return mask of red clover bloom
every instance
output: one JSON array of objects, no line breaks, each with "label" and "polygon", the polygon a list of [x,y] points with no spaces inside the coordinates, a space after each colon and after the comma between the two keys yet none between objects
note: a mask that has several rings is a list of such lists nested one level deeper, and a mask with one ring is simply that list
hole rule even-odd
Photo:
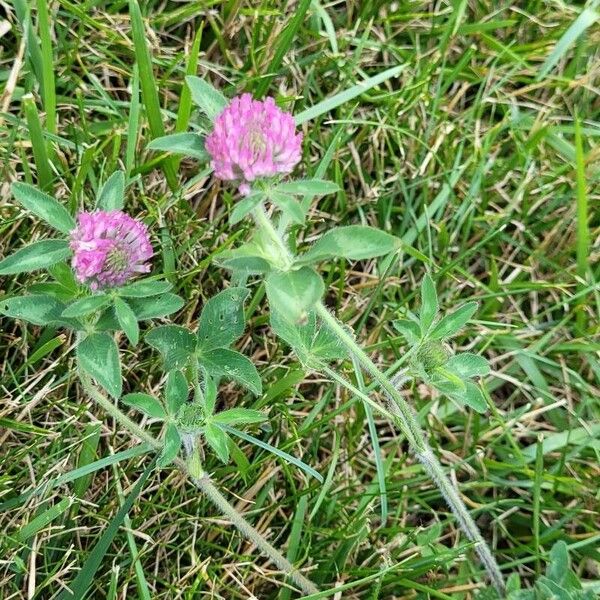
[{"label": "red clover bloom", "polygon": [[254,100],[248,92],[234,99],[215,119],[213,131],[207,136],[205,146],[212,160],[211,164],[217,177],[223,180],[234,180],[239,182],[239,191],[246,196],[250,191],[249,183],[260,177],[270,177],[280,174],[290,173],[301,158],[302,133],[295,133],[295,124],[293,116],[277,107],[273,99],[269,97],[264,100]]},{"label": "red clover bloom", "polygon": [[150,265],[146,262],[154,255],[146,225],[121,211],[107,211],[79,212],[77,219],[77,226],[71,233],[70,247],[73,251],[72,266],[79,282],[88,284],[92,290],[121,286],[138,273],[144,273],[150,271]]}]

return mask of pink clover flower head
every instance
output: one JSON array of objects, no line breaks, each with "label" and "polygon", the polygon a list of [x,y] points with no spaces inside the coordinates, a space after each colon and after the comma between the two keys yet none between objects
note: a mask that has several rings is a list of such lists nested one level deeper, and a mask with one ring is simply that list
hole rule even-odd
[{"label": "pink clover flower head", "polygon": [[250,182],[262,177],[270,177],[280,174],[290,173],[301,158],[302,133],[297,133],[293,116],[277,107],[273,98],[269,97],[264,100],[255,100],[249,92],[233,99],[229,105],[216,117],[213,130],[206,138],[205,147],[211,158],[211,164],[217,177],[223,180],[239,181],[239,191],[246,196],[250,191]]},{"label": "pink clover flower head", "polygon": [[70,246],[73,251],[72,266],[79,282],[89,285],[92,290],[117,287],[121,286],[138,273],[146,273],[151,269],[148,260],[154,255],[146,225],[121,211],[107,211],[80,212],[77,217],[77,225],[70,235]]}]

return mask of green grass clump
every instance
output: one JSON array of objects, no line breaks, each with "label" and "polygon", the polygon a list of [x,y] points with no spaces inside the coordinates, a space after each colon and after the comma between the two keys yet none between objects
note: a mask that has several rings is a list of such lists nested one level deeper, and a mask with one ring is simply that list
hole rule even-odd
[{"label": "green grass clump", "polygon": [[[187,302],[175,319],[184,326],[195,324],[206,299],[223,289],[225,272],[212,264],[213,257],[246,237],[247,223],[228,224],[234,205],[228,188],[219,189],[196,162],[146,148],[155,137],[201,125],[183,81],[188,74],[206,79],[228,96],[244,91],[273,96],[296,115],[305,136],[303,175],[333,180],[342,190],[312,205],[307,232],[326,231],[333,225],[369,224],[394,234],[414,249],[393,261],[330,262],[325,273],[329,306],[354,329],[382,368],[404,361],[405,339],[390,325],[416,306],[425,271],[434,272],[442,310],[477,300],[476,320],[452,341],[453,351],[483,353],[493,366],[485,380],[490,410],[481,416],[419,386],[404,390],[444,467],[455,477],[482,532],[504,570],[527,589],[555,563],[565,541],[574,574],[591,590],[598,575],[598,459],[600,455],[598,329],[598,81],[600,28],[596,8],[533,0],[520,3],[414,2],[272,3],[220,2],[15,0],[0,21],[0,150],[1,158],[0,257],[43,235],[42,228],[23,216],[8,189],[14,180],[42,186],[71,209],[89,205],[113,171],[123,169],[129,179],[127,210],[152,224],[157,263]],[[100,561],[88,598],[294,598],[279,574],[178,471],[149,469],[149,454],[80,392],[66,354],[73,340],[53,328],[38,328],[2,318],[0,381],[0,598],[58,598],[96,556]],[[346,598],[473,598],[488,585],[440,494],[390,423],[323,377],[308,374],[286,346],[267,333],[262,288],[255,288],[247,306],[248,330],[237,344],[259,366],[265,392],[257,399],[231,386],[218,410],[239,406],[261,410],[270,418],[254,435],[314,468],[324,482],[243,438],[226,466],[208,452],[205,467],[252,524],[323,589]],[[125,351],[125,392],[158,390],[159,354]],[[360,81],[391,69],[379,84],[358,96],[348,92]],[[26,278],[2,277],[1,296],[19,293]],[[322,101],[327,111],[317,117],[310,109]],[[369,383],[352,379],[360,391]],[[354,379],[351,362],[342,368]]]}]

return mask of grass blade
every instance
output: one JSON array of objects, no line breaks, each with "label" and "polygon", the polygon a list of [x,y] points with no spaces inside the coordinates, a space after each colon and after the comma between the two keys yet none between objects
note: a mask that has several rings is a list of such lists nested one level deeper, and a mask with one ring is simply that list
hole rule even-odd
[{"label": "grass blade", "polygon": [[[576,256],[577,260],[577,275],[582,281],[579,286],[580,288],[585,287],[587,278],[588,268],[588,262],[590,254],[590,240],[587,191],[586,186],[585,160],[580,120],[578,116],[575,117],[575,152],[576,186],[577,224]],[[585,333],[586,319],[585,310],[583,305],[585,302],[585,296],[580,297],[580,304],[577,314],[577,326],[581,334]]]},{"label": "grass blade", "polygon": [[299,125],[307,121],[315,118],[330,111],[347,102],[357,97],[366,91],[399,74],[405,67],[405,65],[399,65],[388,69],[353,86],[318,103],[296,115],[295,120],[296,124]]},{"label": "grass blade", "polygon": [[561,37],[554,49],[545,61],[540,70],[536,79],[540,82],[557,64],[566,53],[572,44],[592,25],[600,18],[600,14],[596,12],[593,8],[589,7],[583,10]]},{"label": "grass blade", "polygon": [[137,457],[152,451],[152,447],[146,443],[142,443],[129,449],[122,451],[80,467],[69,472],[61,475],[52,480],[43,483],[34,489],[7,500],[0,505],[0,512],[12,509],[24,503],[33,496],[40,494],[43,490],[52,489],[86,476],[106,467],[121,461]]},{"label": "grass blade", "polygon": [[[153,138],[165,136],[165,131],[161,115],[157,84],[154,78],[150,51],[146,43],[145,30],[138,0],[129,0],[130,16],[135,53],[139,71],[139,76],[143,102],[146,109],[150,130]],[[174,191],[178,186],[176,173],[172,159],[168,158],[162,161],[162,166],[170,188]]]},{"label": "grass blade", "polygon": [[19,530],[17,537],[19,541],[24,542],[35,535],[40,531],[46,527],[53,521],[66,511],[71,505],[73,501],[73,497],[67,497],[43,512]]},{"label": "grass blade", "polygon": [[23,96],[23,106],[28,127],[29,133],[34,159],[36,165],[39,185],[41,188],[46,190],[50,188],[53,178],[52,171],[49,160],[38,111],[32,94],[30,93]]},{"label": "grass blade", "polygon": [[[185,132],[188,126],[191,113],[192,103],[191,91],[184,78],[182,86],[175,130],[177,132]],[[202,22],[196,33],[189,55],[185,73],[186,77],[196,75],[197,71],[199,51],[202,38],[203,28],[204,22]]]},{"label": "grass blade", "polygon": [[[386,480],[385,468],[380,446],[377,429],[373,416],[373,411],[370,405],[363,400],[362,402],[365,410],[375,460],[380,499],[381,511],[381,527],[385,526],[388,515],[388,510]],[[360,367],[355,360],[353,360],[354,370],[357,382],[357,386],[360,391],[366,394],[367,392],[362,373]]]},{"label": "grass blade", "polygon": [[[84,432],[84,437],[78,460],[78,469],[84,469],[95,462],[97,449],[100,438],[100,424],[92,423],[87,426]],[[82,499],[89,488],[92,481],[92,473],[88,473],[74,480],[73,491],[76,497]]]},{"label": "grass blade", "polygon": [[[308,503],[308,496],[303,494],[299,499],[293,520],[290,534],[288,540],[288,548],[286,556],[290,563],[294,564],[296,560],[300,546],[302,530]],[[286,587],[281,590],[278,597],[278,600],[290,600],[291,596],[291,589]]]},{"label": "grass blade", "polygon": [[17,18],[22,26],[24,36],[26,36],[27,44],[27,55],[34,74],[39,84],[42,95],[45,93],[44,87],[43,66],[42,54],[35,35],[34,29],[31,23],[29,6],[25,0],[13,0],[13,4]]},{"label": "grass blade", "polygon": [[125,169],[127,177],[130,177],[135,164],[135,158],[139,125],[140,103],[140,85],[138,67],[136,63],[133,68],[131,83],[131,97],[129,111],[126,148]]},{"label": "grass blade", "polygon": [[254,96],[258,98],[262,97],[267,91],[272,80],[275,76],[280,67],[284,57],[291,45],[311,3],[311,0],[301,0],[295,11],[294,15],[280,37],[278,44],[268,69],[267,75],[260,80],[254,91]]},{"label": "grass blade", "polygon": [[339,435],[334,434],[333,452],[332,452],[330,465],[324,482],[320,489],[319,494],[314,504],[308,519],[312,521],[319,512],[322,503],[328,495],[333,482],[334,476],[336,473],[336,468],[339,460],[341,439]]},{"label": "grass blade", "polygon": [[541,573],[540,548],[540,511],[541,489],[541,485],[543,477],[543,457],[542,436],[540,435],[537,440],[533,497],[533,534],[534,548],[536,555],[536,572],[539,576]]},{"label": "grass blade", "polygon": [[154,467],[155,460],[152,460],[122,505],[90,553],[84,565],[68,589],[63,590],[58,599],[63,600],[79,598],[83,598],[94,580],[95,574],[126,516],[131,509],[134,502],[140,494],[145,483]]},{"label": "grass blade", "polygon": [[248,442],[258,446],[278,456],[287,462],[296,466],[322,483],[324,478],[314,469],[299,459],[273,446],[254,437],[229,426],[225,425],[221,427],[228,432]]},{"label": "grass blade", "polygon": [[[594,423],[588,426],[571,429],[551,434],[545,435],[542,444],[542,451],[544,455],[554,452],[561,451],[568,446],[576,446],[575,452],[581,451],[588,448],[600,450],[600,423]],[[538,444],[534,443],[523,450],[523,456],[526,463],[530,463],[535,461],[538,450]]]},{"label": "grass blade", "polygon": [[37,0],[38,29],[41,45],[42,75],[42,91],[43,103],[46,115],[45,123],[47,131],[52,134],[57,134],[56,96],[53,57],[53,51],[48,10],[47,0]]},{"label": "grass blade", "polygon": [[331,18],[325,9],[318,0],[312,0],[311,6],[318,16],[321,21],[326,32],[333,54],[339,54],[339,49],[336,36],[335,27]]},{"label": "grass blade", "polygon": [[[138,585],[138,597],[142,600],[151,600],[151,596],[143,569],[142,565],[139,559],[139,552],[133,535],[131,531],[133,527],[130,517],[127,513],[124,518],[124,523],[127,540],[135,572]],[[124,505],[125,499],[116,463],[113,467],[119,500],[120,507]]]}]

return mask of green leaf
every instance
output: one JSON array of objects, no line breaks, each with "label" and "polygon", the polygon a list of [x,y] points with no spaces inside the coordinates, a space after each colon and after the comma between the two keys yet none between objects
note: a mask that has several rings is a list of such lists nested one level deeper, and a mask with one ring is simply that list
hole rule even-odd
[{"label": "green leaf", "polygon": [[176,415],[178,411],[188,399],[189,390],[187,381],[184,375],[180,370],[176,369],[169,372],[167,378],[165,391],[165,395],[168,411],[172,416]]},{"label": "green leaf", "polygon": [[[450,387],[446,389],[450,389],[452,394],[458,392],[462,393],[466,390],[465,386],[465,382],[461,377],[454,373],[446,369],[444,365],[439,367],[435,368],[435,372],[440,375],[445,379],[444,383],[450,386]],[[437,384],[438,389],[442,389],[442,384],[441,386],[439,381]]]},{"label": "green leaf", "polygon": [[60,262],[49,267],[48,271],[57,283],[64,287],[66,291],[72,295],[76,294],[79,289],[79,285],[77,281],[73,270],[70,265],[69,265],[64,262]]},{"label": "green leaf", "polygon": [[69,234],[76,226],[75,221],[64,206],[55,199],[34,187],[25,183],[17,182],[12,185],[12,192],[14,197],[21,206],[34,214],[59,231],[65,234]]},{"label": "green leaf", "polygon": [[310,264],[332,258],[344,258],[350,260],[362,260],[385,255],[395,251],[400,247],[401,241],[394,236],[375,228],[365,226],[351,225],[332,229],[327,232],[304,254],[300,256],[299,263]]},{"label": "green leaf", "polygon": [[176,312],[182,308],[184,304],[183,300],[180,296],[170,293],[154,296],[147,298],[137,298],[131,301],[131,306],[139,320],[145,320],[157,318],[161,318]]},{"label": "green leaf", "polygon": [[116,317],[115,311],[113,305],[104,310],[94,326],[95,331],[116,331],[120,330],[120,325]]},{"label": "green leaf", "polygon": [[198,345],[201,350],[209,350],[216,348],[228,347],[242,335],[245,325],[245,319],[243,307],[245,300],[249,294],[249,290],[245,288],[233,287],[222,291],[207,301],[202,310],[198,326]]},{"label": "green leaf", "polygon": [[543,576],[540,576],[536,582],[535,588],[536,594],[536,600],[576,600],[574,595],[571,594],[566,588]]},{"label": "green leaf", "polygon": [[180,435],[175,424],[173,423],[168,423],[164,439],[164,447],[157,461],[157,466],[163,468],[172,463],[176,458],[182,443]]},{"label": "green leaf", "polygon": [[322,278],[312,269],[307,266],[295,271],[283,272],[274,271],[268,274],[265,283],[267,296],[272,309],[278,312],[285,318],[294,323],[304,320],[307,315],[324,294],[325,288]]},{"label": "green leaf", "polygon": [[195,76],[186,76],[186,82],[191,92],[193,102],[202,110],[212,122],[216,117],[228,104],[228,100],[215,88],[206,81]]},{"label": "green leaf", "polygon": [[71,318],[75,318],[87,315],[101,309],[109,304],[111,300],[110,296],[103,294],[98,294],[79,299],[67,306],[64,310],[62,314],[63,317]]},{"label": "green leaf", "polygon": [[46,325],[52,322],[59,320],[64,308],[64,304],[52,296],[40,294],[33,294],[31,295],[21,296],[0,300],[0,313],[9,317],[30,322],[36,325]]},{"label": "green leaf", "polygon": [[281,183],[274,188],[277,192],[282,192],[286,194],[291,194],[307,196],[311,196],[324,195],[338,192],[340,189],[338,185],[333,182],[319,179],[304,179]]},{"label": "green leaf", "polygon": [[143,393],[130,393],[122,397],[121,400],[125,405],[130,406],[153,418],[164,420],[168,417],[163,407],[157,399],[150,395]]},{"label": "green leaf", "polygon": [[446,365],[447,369],[455,373],[462,378],[468,378],[478,376],[485,376],[491,371],[487,360],[482,356],[471,353],[462,353],[454,356],[450,357]]},{"label": "green leaf", "polygon": [[229,436],[221,429],[217,425],[207,422],[204,429],[204,435],[206,440],[215,452],[220,460],[224,463],[227,463],[229,459],[229,449],[228,445],[229,441]]},{"label": "green leaf", "polygon": [[114,297],[114,301],[115,313],[120,326],[133,346],[136,346],[139,340],[139,327],[136,315],[131,308],[125,301],[118,297]]},{"label": "green leaf", "polygon": [[24,272],[29,272],[49,267],[65,259],[71,255],[71,251],[68,240],[51,239],[39,241],[23,247],[0,261],[0,275],[18,274]]},{"label": "green leaf", "polygon": [[121,297],[142,298],[159,295],[169,291],[172,287],[171,283],[167,281],[163,281],[144,279],[134,282],[118,289],[117,292]]},{"label": "green leaf", "polygon": [[148,149],[166,152],[188,156],[195,158],[203,162],[209,161],[209,156],[204,147],[204,140],[202,136],[196,133],[188,132],[190,133],[177,133],[157,138],[151,141],[148,145]]},{"label": "green leaf", "polygon": [[212,415],[215,409],[217,398],[217,392],[218,392],[216,383],[212,377],[206,374],[204,380],[204,407],[206,415]]},{"label": "green leaf", "polygon": [[401,319],[393,321],[393,325],[396,330],[405,338],[408,343],[414,345],[418,343],[421,339],[421,329],[417,323],[408,319]]},{"label": "green leaf", "polygon": [[305,323],[295,324],[284,318],[276,311],[272,310],[270,317],[272,330],[291,346],[302,363],[307,366],[313,366],[315,362],[330,361],[344,358],[347,354],[336,335],[326,327],[317,328],[316,319],[314,312],[309,313]]},{"label": "green leaf", "polygon": [[183,367],[194,352],[196,347],[196,337],[186,328],[175,325],[164,325],[152,329],[145,337],[146,342],[152,347],[159,351],[164,361],[166,371]]},{"label": "green leaf", "polygon": [[455,311],[442,318],[434,328],[430,335],[431,339],[441,339],[449,337],[453,335],[461,329],[471,318],[476,311],[478,306],[477,302],[468,302],[460,307]]},{"label": "green leaf", "polygon": [[308,365],[311,359],[310,352],[312,342],[316,329],[316,319],[313,311],[307,314],[305,321],[302,324],[294,323],[285,317],[276,309],[272,307],[270,311],[270,322],[273,332],[290,346],[303,364]]},{"label": "green leaf", "polygon": [[117,170],[107,180],[100,191],[97,198],[96,207],[102,210],[107,211],[122,210],[124,205],[125,177],[123,171]]},{"label": "green leaf", "polygon": [[256,410],[241,408],[233,408],[220,412],[212,417],[212,422],[220,424],[232,425],[258,423],[266,420],[268,418],[262,413]]},{"label": "green leaf", "polygon": [[201,363],[211,375],[218,377],[223,377],[233,380],[247,388],[256,395],[262,394],[262,385],[260,377],[254,364],[245,356],[238,352],[224,348],[217,348],[203,354],[199,359]]},{"label": "green leaf", "polygon": [[237,255],[229,257],[229,251],[226,251],[221,254],[216,262],[222,267],[232,271],[249,275],[254,274],[266,274],[270,269],[270,263],[263,258],[256,256],[245,256]]},{"label": "green leaf", "polygon": [[230,215],[229,220],[230,225],[234,225],[241,221],[257,207],[266,197],[262,191],[255,191],[237,201]]},{"label": "green leaf", "polygon": [[249,274],[260,274],[267,273],[271,268],[270,264],[264,256],[262,251],[255,242],[251,241],[237,248],[224,251],[215,256],[215,262],[224,268]]},{"label": "green leaf", "polygon": [[420,317],[421,329],[424,335],[428,331],[432,324],[439,309],[438,300],[436,289],[433,281],[429,274],[425,274],[421,286],[421,302]]},{"label": "green leaf", "polygon": [[518,573],[512,573],[507,577],[506,584],[506,592],[509,597],[511,593],[518,592],[521,588],[521,584],[520,577]]},{"label": "green leaf", "polygon": [[565,542],[561,540],[555,543],[552,547],[549,553],[549,562],[546,569],[546,575],[549,579],[558,584],[562,584],[570,571],[570,560],[568,551],[568,547]]},{"label": "green leaf", "polygon": [[108,333],[92,333],[77,345],[77,358],[81,368],[85,371],[115,398],[119,398],[122,390],[121,368],[118,348],[113,338]]},{"label": "green leaf", "polygon": [[305,222],[305,215],[301,204],[291,195],[281,192],[274,191],[269,194],[269,198],[273,204],[274,204],[288,217],[291,222],[302,224]]},{"label": "green leaf", "polygon": [[75,294],[70,290],[65,289],[63,286],[55,282],[45,282],[41,283],[35,283],[29,286],[28,287],[28,291],[32,294],[50,295],[64,304],[63,308],[65,308],[66,304],[73,300]]},{"label": "green leaf", "polygon": [[345,348],[341,343],[337,335],[335,335],[328,327],[320,326],[314,338],[310,351],[313,356],[325,361],[339,360],[345,358],[348,354]]},{"label": "green leaf", "polygon": [[466,390],[465,394],[453,395],[454,399],[469,406],[480,413],[485,413],[487,409],[487,403],[481,389],[477,385],[470,381],[465,382]]}]

